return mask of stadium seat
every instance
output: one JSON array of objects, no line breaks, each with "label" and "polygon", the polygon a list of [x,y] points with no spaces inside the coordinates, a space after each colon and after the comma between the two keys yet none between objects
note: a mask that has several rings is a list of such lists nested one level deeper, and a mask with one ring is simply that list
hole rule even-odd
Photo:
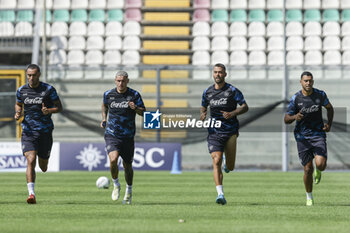
[{"label": "stadium seat", "polygon": [[118,35],[122,35],[123,31],[123,27],[121,23],[117,21],[111,21],[113,22],[108,22],[105,27],[105,35],[107,36]]},{"label": "stadium seat", "polygon": [[[35,7],[35,1],[33,0],[17,0],[17,9],[34,9]],[[13,2],[15,2],[14,0]]]},{"label": "stadium seat", "polygon": [[268,37],[273,36],[279,36],[283,35],[284,31],[283,28],[283,24],[280,22],[272,22],[268,23],[266,30],[266,34]]},{"label": "stadium seat", "polygon": [[14,27],[12,23],[10,22],[0,22],[0,37],[10,37],[14,35]]},{"label": "stadium seat", "polygon": [[304,63],[304,57],[302,51],[289,51],[287,54],[286,61],[287,59],[287,65],[303,65]]},{"label": "stadium seat", "polygon": [[123,11],[119,9],[115,9],[113,10],[108,10],[107,17],[108,22],[119,21],[119,22],[123,21]]},{"label": "stadium seat", "polygon": [[340,0],[340,5],[342,9],[349,9],[350,7],[350,0]]},{"label": "stadium seat", "polygon": [[214,36],[211,42],[211,50],[214,51],[228,50],[229,48],[229,41],[227,37],[225,36],[216,36],[215,38]]},{"label": "stadium seat", "polygon": [[230,43],[230,51],[245,50],[247,50],[247,41],[246,37],[242,36],[235,36],[231,38]]},{"label": "stadium seat", "polygon": [[343,36],[342,43],[342,49],[343,51],[350,50],[350,36],[345,36],[344,38]]},{"label": "stadium seat", "polygon": [[249,22],[248,29],[248,36],[265,36],[265,24],[262,22],[251,22],[250,24]]},{"label": "stadium seat", "polygon": [[323,11],[323,22],[336,21],[337,23],[340,19],[339,11],[336,9],[327,9]]},{"label": "stadium seat", "polygon": [[211,65],[214,65],[218,63],[221,63],[225,65],[229,64],[229,56],[227,52],[228,51],[214,51],[211,56]]},{"label": "stadium seat", "polygon": [[287,51],[296,50],[303,50],[304,46],[303,45],[303,38],[300,36],[290,36],[289,38],[288,36],[286,43],[286,47]]},{"label": "stadium seat", "polygon": [[268,51],[283,50],[284,48],[284,38],[281,36],[272,36],[274,37],[270,37],[267,42],[267,49]]},{"label": "stadium seat", "polygon": [[322,48],[322,41],[320,37],[318,36],[309,36],[305,38],[304,45],[304,49],[305,51],[316,50],[321,50]]},{"label": "stadium seat", "polygon": [[331,22],[327,22],[323,24],[323,28],[322,33],[323,36],[339,36],[340,34],[340,26],[338,22],[333,22],[333,21]]},{"label": "stadium seat", "polygon": [[125,12],[125,21],[136,21],[140,22],[142,19],[142,15],[140,10],[138,9],[127,9]]},{"label": "stadium seat", "polygon": [[[51,34],[51,27],[50,23],[46,23],[46,36],[50,36]],[[42,22],[40,22],[39,35],[42,36],[43,36],[44,32],[44,23]]]},{"label": "stadium seat", "polygon": [[266,3],[266,8],[269,9],[283,9],[283,0],[267,0]]},{"label": "stadium seat", "polygon": [[302,22],[303,18],[301,10],[290,10],[286,11],[286,22],[291,22],[293,21]]},{"label": "stadium seat", "polygon": [[233,9],[246,9],[247,7],[247,2],[249,1],[235,0],[230,0],[230,8]]},{"label": "stadium seat", "polygon": [[247,34],[247,24],[244,22],[235,22],[231,23],[230,27],[229,31],[230,29],[230,36],[246,36]]},{"label": "stadium seat", "polygon": [[206,50],[210,50],[210,41],[208,37],[204,36],[197,36],[193,39],[192,44],[192,49],[193,51]]},{"label": "stadium seat", "polygon": [[[211,71],[209,69],[203,68],[205,69],[194,69],[192,72],[192,79],[195,80],[207,80],[211,78]],[[210,57],[209,55],[209,59],[210,61]]]},{"label": "stadium seat", "polygon": [[137,50],[141,48],[141,41],[139,37],[137,36],[126,36],[125,38],[124,36],[123,43],[123,49],[126,50]]},{"label": "stadium seat", "polygon": [[342,22],[345,22],[350,21],[350,9],[346,9],[342,10]]},{"label": "stadium seat", "polygon": [[235,9],[237,10],[231,10],[230,15],[230,21],[233,22],[246,22],[247,20],[247,14],[245,10]]},{"label": "stadium seat", "polygon": [[126,50],[122,55],[122,64],[125,65],[138,65],[140,62],[140,56],[138,51],[134,50]]},{"label": "stadium seat", "polygon": [[101,51],[99,50],[91,50],[87,52],[85,56],[85,64],[91,66],[102,65],[103,63],[103,55]]},{"label": "stadium seat", "polygon": [[250,10],[249,13],[248,21],[251,22],[265,22],[265,14],[264,10]]},{"label": "stadium seat", "polygon": [[73,65],[73,66],[77,65],[81,65],[84,64],[85,60],[84,52],[81,50],[72,50],[68,52],[68,56],[67,63],[69,65]]},{"label": "stadium seat", "polygon": [[301,23],[299,22],[289,22],[286,27],[286,35],[289,36],[294,36],[301,35],[299,36],[303,35],[303,27]]},{"label": "stadium seat", "polygon": [[228,36],[229,32],[229,28],[227,23],[225,22],[214,22],[211,27],[211,36]]},{"label": "stadium seat", "polygon": [[107,0],[107,9],[123,9],[125,4],[125,0]]},{"label": "stadium seat", "polygon": [[286,9],[302,9],[302,0],[286,0]]},{"label": "stadium seat", "polygon": [[325,65],[341,65],[342,61],[341,53],[337,50],[330,50],[325,52],[323,58],[324,56],[323,63]]},{"label": "stadium seat", "polygon": [[86,47],[87,50],[100,50],[104,49],[104,38],[103,40],[102,36],[91,36],[87,38]]},{"label": "stadium seat", "polygon": [[119,51],[115,50],[109,50],[104,53],[104,65],[109,66],[119,65],[121,62],[121,55]]},{"label": "stadium seat", "polygon": [[[53,5],[53,0],[46,0],[46,9],[51,9]],[[39,8],[43,8],[43,4],[44,0],[36,0],[36,7]]]},{"label": "stadium seat", "polygon": [[261,51],[251,51],[248,56],[248,64],[251,65],[265,65],[266,63],[266,56],[265,52]]},{"label": "stadium seat", "polygon": [[193,8],[196,9],[209,9],[210,7],[210,0],[194,0],[193,3]]},{"label": "stadium seat", "polygon": [[71,0],[53,0],[53,9],[70,9],[70,6]]},{"label": "stadium seat", "polygon": [[350,51],[345,51],[344,53],[343,51],[342,60],[342,64],[345,65],[350,65]]},{"label": "stadium seat", "polygon": [[283,12],[280,10],[269,10],[267,16],[267,21],[270,22],[275,22],[275,21],[279,22],[283,22]]},{"label": "stadium seat", "polygon": [[303,0],[303,9],[319,9],[321,6],[321,1],[319,0]]},{"label": "stadium seat", "polygon": [[0,10],[0,22],[14,22],[16,17],[15,16],[15,12],[12,10]]},{"label": "stadium seat", "polygon": [[17,17],[16,21],[19,22],[28,22],[32,23],[34,19],[33,11],[31,10],[19,10],[17,13]]},{"label": "stadium seat", "polygon": [[211,14],[211,21],[214,22],[221,21],[228,22],[228,14],[227,10],[213,10]]},{"label": "stadium seat", "polygon": [[14,32],[16,37],[29,37],[33,35],[33,31],[32,24],[28,22],[20,22],[15,25],[15,30]]},{"label": "stadium seat", "polygon": [[133,35],[140,35],[141,33],[141,27],[139,23],[135,21],[129,21],[125,23],[123,29],[123,34],[124,36]]},{"label": "stadium seat", "polygon": [[350,34],[350,22],[345,22],[342,24],[341,31],[341,36],[349,36]]},{"label": "stadium seat", "polygon": [[304,36],[320,36],[322,35],[322,31],[321,24],[318,22],[313,21],[311,22],[307,22],[304,26]]},{"label": "stadium seat", "polygon": [[[48,23],[52,22],[52,15],[50,10],[46,10],[45,14],[46,16],[46,22],[48,22]],[[43,13],[40,18],[42,20],[44,19],[42,18],[43,16]]]},{"label": "stadium seat", "polygon": [[17,4],[16,5],[16,1],[12,0],[0,0],[0,9],[15,9]]},{"label": "stadium seat", "polygon": [[265,50],[266,48],[266,42],[264,37],[260,36],[253,36],[255,37],[250,37],[248,40],[248,51],[261,50]]},{"label": "stadium seat", "polygon": [[82,9],[74,9],[76,10],[72,10],[71,15],[71,22],[78,22],[76,21],[86,22],[88,19],[88,15],[86,10]]},{"label": "stadium seat", "polygon": [[106,7],[106,0],[89,0],[89,8],[92,9],[105,9]]},{"label": "stadium seat", "polygon": [[192,65],[209,65],[210,63],[210,56],[208,51],[195,51],[192,56]]},{"label": "stadium seat", "polygon": [[98,35],[103,36],[105,33],[105,27],[103,23],[98,21],[93,21],[95,22],[90,22],[87,27],[87,32],[88,36]]},{"label": "stadium seat", "polygon": [[67,56],[65,51],[61,49],[57,50],[55,50],[51,51],[49,55],[49,59],[48,63],[51,65],[63,65],[67,63]]},{"label": "stadium seat", "polygon": [[323,49],[324,51],[331,50],[340,50],[341,48],[341,42],[339,37],[337,36],[326,36],[323,41]]},{"label": "stadium seat", "polygon": [[229,0],[211,0],[211,9],[228,9],[229,7]]},{"label": "stadium seat", "polygon": [[230,65],[239,65],[237,66],[243,65],[247,65],[248,63],[248,57],[246,51],[233,51],[230,55]]},{"label": "stadium seat", "polygon": [[142,0],[125,0],[125,8],[141,8],[142,6]]},{"label": "stadium seat", "polygon": [[248,8],[251,9],[265,9],[265,0],[248,0]]},{"label": "stadium seat", "polygon": [[105,49],[108,50],[121,50],[122,48],[122,40],[120,36],[116,35],[112,36],[107,36],[105,40]]},{"label": "stadium seat", "polygon": [[[64,50],[68,48],[68,44],[67,39],[65,36],[54,36],[56,37],[52,37],[50,41],[50,50],[57,50],[61,49]],[[85,41],[84,42],[85,44]]]},{"label": "stadium seat", "polygon": [[268,53],[267,62],[268,65],[283,65],[284,63],[284,55],[283,51],[279,50],[280,51],[276,50],[278,51],[272,51]]},{"label": "stadium seat", "polygon": [[87,9],[88,7],[88,0],[71,0],[71,9]]},{"label": "stadium seat", "polygon": [[338,9],[340,5],[339,4],[339,0],[322,0],[322,9]]},{"label": "stadium seat", "polygon": [[323,60],[321,51],[317,50],[312,50],[314,51],[307,51],[305,55],[305,65],[322,65]]},{"label": "stadium seat", "polygon": [[72,22],[69,27],[69,35],[71,36],[75,36],[79,35],[84,36],[87,34],[87,27],[85,23],[83,22]]},{"label": "stadium seat", "polygon": [[204,22],[200,21],[199,22],[195,22],[192,28],[192,36],[209,36],[210,34],[210,27],[208,22]]},{"label": "stadium seat", "polygon": [[89,17],[89,21],[92,22],[96,21],[100,22],[104,22],[105,20],[105,11],[103,10],[97,9],[95,10],[90,10]]},{"label": "stadium seat", "polygon": [[304,13],[304,22],[307,23],[305,22],[315,21],[320,22],[321,20],[321,14],[319,10],[306,10]]},{"label": "stadium seat", "polygon": [[68,10],[55,10],[53,14],[53,18],[54,22],[68,22],[70,21],[70,17],[69,12]]},{"label": "stadium seat", "polygon": [[71,50],[84,50],[86,48],[86,44],[85,39],[83,36],[71,36],[68,41],[68,49]]},{"label": "stadium seat", "polygon": [[197,9],[193,12],[192,16],[192,20],[193,22],[204,21],[209,22],[210,20],[210,14],[208,10],[206,9]]}]

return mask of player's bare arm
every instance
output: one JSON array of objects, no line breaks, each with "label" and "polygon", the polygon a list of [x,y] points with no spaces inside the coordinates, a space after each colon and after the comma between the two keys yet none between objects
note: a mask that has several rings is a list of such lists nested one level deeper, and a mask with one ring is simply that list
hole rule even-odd
[{"label": "player's bare arm", "polygon": [[101,105],[102,111],[102,120],[100,124],[101,129],[102,128],[105,128],[106,126],[107,117],[108,113],[108,105],[103,103],[102,102],[102,107]]},{"label": "player's bare arm", "polygon": [[135,104],[134,102],[130,101],[128,103],[130,108],[133,110],[135,110],[135,111],[138,115],[143,116],[143,112],[145,111],[145,108],[140,107],[136,105]]},{"label": "player's bare arm", "polygon": [[222,113],[224,118],[227,119],[229,119],[235,116],[240,115],[248,111],[249,109],[248,105],[245,103],[243,104],[239,107],[233,111],[232,112],[228,112],[222,111],[220,112]]},{"label": "player's bare arm", "polygon": [[43,114],[45,115],[54,113],[58,113],[62,111],[63,110],[62,105],[60,100],[57,100],[53,102],[54,106],[53,108],[47,108],[43,102],[42,105],[42,109],[41,109]]},{"label": "player's bare arm", "polygon": [[329,132],[331,128],[332,123],[333,121],[334,111],[333,107],[331,103],[328,103],[325,107],[327,111],[327,116],[328,122],[324,124],[323,130],[326,132]]},{"label": "player's bare arm", "polygon": [[207,113],[207,108],[202,106],[200,110],[200,119],[201,121],[205,120]]},{"label": "player's bare arm", "polygon": [[300,121],[304,116],[301,112],[296,113],[298,114],[293,115],[285,114],[284,121],[286,124],[290,124],[296,120],[296,121]]},{"label": "player's bare arm", "polygon": [[16,102],[15,107],[15,113],[14,118],[15,120],[19,120],[22,115],[22,108],[23,104],[21,103]]}]

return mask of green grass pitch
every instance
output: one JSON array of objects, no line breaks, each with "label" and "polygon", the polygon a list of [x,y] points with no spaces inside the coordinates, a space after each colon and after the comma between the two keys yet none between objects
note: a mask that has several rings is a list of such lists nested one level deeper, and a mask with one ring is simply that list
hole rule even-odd
[{"label": "green grass pitch", "polygon": [[[28,233],[69,232],[122,232],[138,233],[143,232],[158,233],[179,232],[255,232],[259,233],[270,232],[282,233],[289,232],[345,233],[350,231],[350,173],[325,172],[319,185],[314,186],[315,207],[305,207],[306,198],[302,180],[302,172],[235,172],[228,174],[224,174],[224,191],[228,204],[224,206],[215,204],[216,192],[211,172],[185,172],[180,175],[172,175],[167,172],[153,172],[135,171],[133,190],[133,203],[129,206],[122,205],[122,199],[115,202],[111,200],[111,188],[106,190],[96,189],[95,182],[98,177],[103,175],[110,176],[107,172],[80,172],[38,173],[36,187],[37,205],[30,205],[26,204],[27,191],[24,173],[0,173],[0,233],[24,232]],[[125,181],[121,172],[122,196],[125,191]]]}]

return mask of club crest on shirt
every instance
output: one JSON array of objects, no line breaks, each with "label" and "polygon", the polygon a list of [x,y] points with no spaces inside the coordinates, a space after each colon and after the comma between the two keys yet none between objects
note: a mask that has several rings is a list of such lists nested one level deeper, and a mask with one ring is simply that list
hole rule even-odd
[{"label": "club crest on shirt", "polygon": [[225,91],[224,93],[224,97],[225,95],[226,97],[230,95],[230,92],[229,91]]},{"label": "club crest on shirt", "polygon": [[41,96],[44,96],[45,95],[45,91],[44,90],[41,94]]},{"label": "club crest on shirt", "polygon": [[315,99],[315,103],[318,104],[320,104],[321,100],[320,102],[320,99],[316,98],[318,99]]}]

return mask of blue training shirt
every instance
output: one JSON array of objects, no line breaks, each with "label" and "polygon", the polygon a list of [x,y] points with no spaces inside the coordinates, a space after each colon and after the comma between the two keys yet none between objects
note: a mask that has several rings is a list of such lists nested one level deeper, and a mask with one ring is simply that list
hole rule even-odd
[{"label": "blue training shirt", "polygon": [[329,101],[325,92],[324,91],[313,88],[313,93],[309,96],[304,96],[301,90],[292,96],[286,113],[290,115],[294,115],[300,112],[305,116],[300,120],[302,121],[297,121],[294,130],[294,134],[296,141],[300,141],[304,139],[308,139],[320,137],[326,138],[326,134],[323,129],[324,125],[322,117],[322,106],[328,105]]},{"label": "blue training shirt", "polygon": [[210,109],[210,117],[216,120],[221,120],[221,128],[208,128],[209,134],[217,133],[224,134],[234,134],[238,133],[239,123],[236,116],[229,119],[225,119],[221,111],[229,112],[233,111],[237,108],[237,104],[241,105],[246,103],[243,95],[240,90],[230,84],[225,83],[224,87],[220,89],[215,89],[215,84],[210,86],[203,92],[202,99],[202,106],[207,108],[209,105]]},{"label": "blue training shirt", "polygon": [[22,122],[22,126],[23,132],[30,132],[34,131],[45,132],[49,132],[53,130],[54,126],[51,118],[51,114],[44,115],[41,110],[42,108],[42,103],[44,103],[45,107],[50,108],[55,107],[53,102],[59,100],[57,93],[54,87],[46,83],[40,82],[38,88],[32,88],[27,84],[23,85],[17,90],[16,97],[16,101],[23,104],[24,108],[24,119]]},{"label": "blue training shirt", "polygon": [[136,128],[135,124],[135,120],[136,112],[129,107],[128,102],[134,102],[137,107],[145,108],[141,95],[137,91],[127,87],[127,91],[124,93],[118,93],[116,88],[104,92],[103,103],[108,106],[109,111],[108,116],[107,126],[104,134],[109,134],[118,138],[130,138],[134,137]]}]

